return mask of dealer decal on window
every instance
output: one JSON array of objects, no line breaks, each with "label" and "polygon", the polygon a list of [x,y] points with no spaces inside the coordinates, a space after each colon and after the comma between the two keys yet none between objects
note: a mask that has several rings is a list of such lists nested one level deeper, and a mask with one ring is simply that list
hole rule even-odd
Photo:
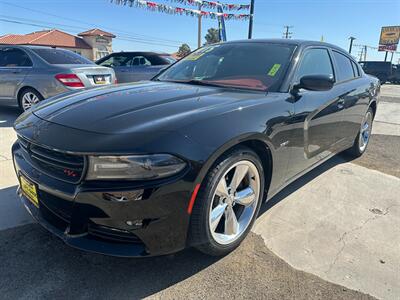
[{"label": "dealer decal on window", "polygon": [[281,65],[282,64],[274,64],[270,70],[269,69],[268,75],[272,77],[275,76],[279,69],[280,69]]},{"label": "dealer decal on window", "polygon": [[208,46],[210,47],[203,48],[193,53],[192,53],[183,59],[186,60],[195,61],[201,57],[205,54],[213,50],[218,47],[220,46],[218,45],[214,45],[212,46]]}]

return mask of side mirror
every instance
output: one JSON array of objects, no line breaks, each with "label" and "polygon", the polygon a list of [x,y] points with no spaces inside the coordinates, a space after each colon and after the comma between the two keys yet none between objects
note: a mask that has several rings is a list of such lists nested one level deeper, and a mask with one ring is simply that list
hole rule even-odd
[{"label": "side mirror", "polygon": [[334,84],[334,79],[331,77],[327,75],[306,75],[301,78],[299,84],[294,85],[292,90],[296,95],[300,89],[304,89],[312,91],[326,91],[331,90]]}]

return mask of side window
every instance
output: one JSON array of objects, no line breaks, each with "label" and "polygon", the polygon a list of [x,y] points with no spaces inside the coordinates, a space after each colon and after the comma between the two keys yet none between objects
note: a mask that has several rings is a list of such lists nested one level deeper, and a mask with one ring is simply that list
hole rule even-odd
[{"label": "side window", "polygon": [[0,67],[27,67],[32,66],[32,63],[28,55],[23,51],[19,49],[13,48],[5,48],[0,51]]},{"label": "side window", "polygon": [[296,80],[299,81],[301,77],[308,75],[327,75],[334,79],[334,74],[332,65],[330,57],[328,51],[325,49],[316,48],[307,50],[301,59],[299,67],[297,71]]},{"label": "side window", "polygon": [[129,59],[130,58],[126,55],[111,55],[110,57],[100,63],[100,65],[110,67],[119,67],[126,66]]},{"label": "side window", "polygon": [[127,65],[134,66],[148,66],[152,65],[150,61],[143,56],[135,56],[130,59],[130,60],[127,64]]},{"label": "side window", "polygon": [[339,53],[340,52],[333,51],[333,55],[335,59],[338,70],[337,71],[337,78],[339,82],[351,79],[355,77],[354,74],[351,60],[344,55]]},{"label": "side window", "polygon": [[360,76],[360,72],[358,67],[356,63],[352,61],[351,62],[353,67],[354,75],[355,77],[359,77]]}]

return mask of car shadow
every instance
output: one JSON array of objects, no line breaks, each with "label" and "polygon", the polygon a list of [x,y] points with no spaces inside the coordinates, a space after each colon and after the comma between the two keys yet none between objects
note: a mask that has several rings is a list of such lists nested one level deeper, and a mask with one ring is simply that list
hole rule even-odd
[{"label": "car shadow", "polygon": [[174,255],[136,259],[111,257],[79,251],[67,246],[60,240],[46,231],[37,224],[31,224],[0,232],[0,253],[2,268],[0,276],[0,289],[4,298],[18,299],[30,294],[33,298],[52,298],[61,294],[68,299],[98,298],[105,299],[139,299],[152,295],[184,280],[203,270],[221,258],[210,257],[192,249],[188,249]]},{"label": "car shadow", "polygon": [[302,187],[330,169],[338,165],[343,164],[349,162],[354,159],[344,154],[339,154],[334,156],[325,162],[309,172],[305,174],[291,183],[261,206],[260,211],[258,215],[258,219],[260,217],[270,209],[290,195],[292,194]]},{"label": "car shadow", "polygon": [[0,106],[0,128],[13,127],[13,125],[18,116],[22,113],[21,112],[19,108],[14,106]]},{"label": "car shadow", "polygon": [[[17,186],[15,185],[3,188],[0,188],[0,230],[3,230],[7,228],[11,228],[31,223],[33,222],[32,218],[23,206],[16,194]],[[9,175],[14,175],[13,173]]]},{"label": "car shadow", "polygon": [[[97,254],[88,253],[68,247],[60,240],[49,233],[37,224],[30,224],[14,228],[0,231],[0,253],[2,268],[0,276],[0,287],[3,296],[11,298],[23,298],[29,295],[35,298],[60,296],[61,291],[65,298],[127,298],[134,299],[147,297],[164,290],[187,279],[214,264],[222,258],[207,256],[193,249],[188,249],[173,255],[138,259],[110,257]],[[265,212],[304,185],[336,165],[348,162],[348,160],[340,156],[336,156],[291,184],[262,206],[260,216]],[[16,188],[12,187],[8,192]]]},{"label": "car shadow", "polygon": [[266,212],[281,201],[308,183],[328,170],[336,166],[337,165],[349,162],[354,159],[349,157],[344,154],[339,154],[334,156],[322,164],[302,176],[287,186],[261,206],[261,208],[258,217],[262,216]]}]

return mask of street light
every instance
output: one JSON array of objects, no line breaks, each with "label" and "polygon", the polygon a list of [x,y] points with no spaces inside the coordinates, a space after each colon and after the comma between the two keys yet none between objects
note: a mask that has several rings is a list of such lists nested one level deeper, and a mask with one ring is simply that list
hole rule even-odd
[{"label": "street light", "polygon": [[353,43],[353,42],[356,38],[351,36],[350,38],[349,36],[350,41],[349,52],[351,54]]}]

